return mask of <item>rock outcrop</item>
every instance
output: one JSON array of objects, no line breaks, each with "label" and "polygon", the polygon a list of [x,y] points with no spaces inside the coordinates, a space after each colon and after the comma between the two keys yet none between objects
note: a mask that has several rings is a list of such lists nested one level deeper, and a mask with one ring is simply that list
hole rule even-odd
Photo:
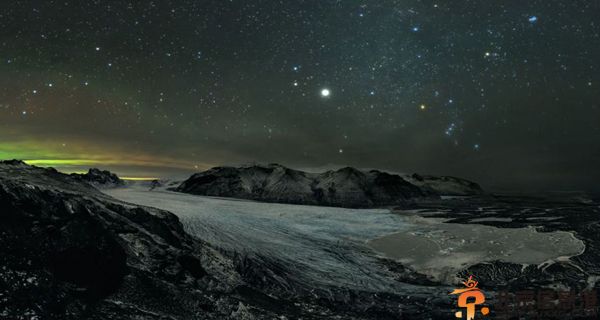
[{"label": "rock outcrop", "polygon": [[349,167],[317,174],[292,169],[276,164],[266,166],[218,167],[194,175],[173,190],[193,194],[237,198],[271,202],[312,205],[333,206],[356,208],[363,208],[403,204],[416,199],[437,196],[432,192],[422,189],[408,182],[400,176],[375,170],[363,171]]}]

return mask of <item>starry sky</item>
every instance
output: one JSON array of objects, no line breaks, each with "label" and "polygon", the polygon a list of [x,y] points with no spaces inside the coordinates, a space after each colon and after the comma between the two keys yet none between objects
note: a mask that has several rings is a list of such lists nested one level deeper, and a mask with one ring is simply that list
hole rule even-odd
[{"label": "starry sky", "polygon": [[0,3],[0,158],[20,158],[35,164],[76,172],[92,166],[111,169],[124,176],[140,177],[182,176],[217,165],[272,162],[315,171],[343,166],[461,176],[480,182],[484,187],[517,190],[599,189],[600,167],[600,1],[569,0],[487,1],[349,0],[254,0],[102,1],[97,0],[25,1],[13,0]]}]

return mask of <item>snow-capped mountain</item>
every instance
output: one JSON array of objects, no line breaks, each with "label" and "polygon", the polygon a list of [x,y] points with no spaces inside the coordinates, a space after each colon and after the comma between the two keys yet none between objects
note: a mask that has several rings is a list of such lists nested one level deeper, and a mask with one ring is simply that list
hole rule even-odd
[{"label": "snow-capped mountain", "polygon": [[451,195],[481,194],[481,188],[475,183],[457,178],[439,177],[413,178],[409,181],[405,177],[376,170],[365,171],[349,167],[318,173],[310,173],[292,169],[276,164],[271,164],[266,166],[255,165],[238,167],[217,167],[193,175],[174,190],[182,192],[200,195],[241,198],[269,202],[348,207],[354,208],[377,207],[403,204],[423,198],[439,197],[447,192]]}]

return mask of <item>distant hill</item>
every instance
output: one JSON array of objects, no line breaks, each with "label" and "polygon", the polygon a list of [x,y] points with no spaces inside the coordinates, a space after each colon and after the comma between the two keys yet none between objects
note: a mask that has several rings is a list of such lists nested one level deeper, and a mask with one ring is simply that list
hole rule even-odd
[{"label": "distant hill", "polygon": [[476,183],[465,179],[448,176],[437,176],[427,175],[411,174],[413,175],[403,176],[409,182],[421,188],[443,196],[467,196],[483,194],[482,188]]},{"label": "distant hill", "polygon": [[481,193],[481,189],[477,184],[463,179],[444,177],[423,177],[409,182],[405,177],[376,170],[364,171],[350,167],[319,173],[310,173],[292,169],[276,164],[271,164],[266,166],[256,165],[237,167],[217,167],[193,175],[173,190],[180,192],[200,195],[238,198],[269,202],[361,208],[404,204],[419,199],[437,197],[441,195],[469,195]]}]

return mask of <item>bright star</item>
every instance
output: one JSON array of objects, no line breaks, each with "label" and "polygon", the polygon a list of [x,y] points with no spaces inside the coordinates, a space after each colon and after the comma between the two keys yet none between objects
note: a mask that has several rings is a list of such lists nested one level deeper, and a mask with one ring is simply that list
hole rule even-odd
[{"label": "bright star", "polygon": [[528,20],[530,23],[534,23],[538,21],[538,20],[537,16],[532,16],[528,18]]},{"label": "bright star", "polygon": [[321,90],[321,96],[325,97],[329,97],[331,93],[329,89],[325,88]]}]

